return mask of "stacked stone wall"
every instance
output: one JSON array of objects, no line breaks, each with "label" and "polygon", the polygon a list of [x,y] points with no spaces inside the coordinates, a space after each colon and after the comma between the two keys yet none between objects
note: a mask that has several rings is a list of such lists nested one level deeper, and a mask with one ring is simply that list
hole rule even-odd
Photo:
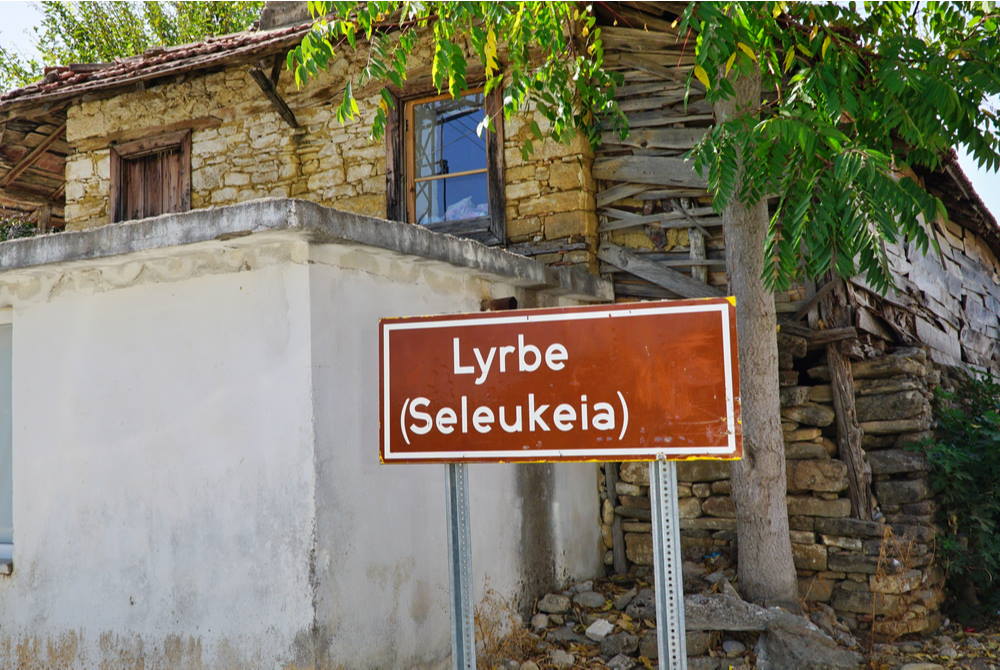
[{"label": "stacked stone wall", "polygon": [[[360,117],[342,126],[336,118],[336,108],[345,75],[358,65],[344,57],[300,91],[284,71],[278,89],[301,125],[293,129],[280,117],[243,67],[234,67],[100,100],[74,103],[68,110],[67,141],[76,150],[67,158],[66,229],[77,230],[109,223],[110,143],[153,136],[166,130],[191,129],[191,204],[193,209],[237,203],[264,197],[296,197],[359,214],[383,217],[386,213],[386,142],[371,140],[369,122],[380,99],[376,90],[359,98]],[[505,126],[506,214],[509,240],[516,244],[528,243],[521,250],[552,264],[590,264],[594,271],[593,249],[596,243],[596,221],[590,145],[580,137],[567,144],[535,140],[535,153],[525,158],[520,151],[531,131],[527,116],[509,120]]]},{"label": "stacked stone wall", "polygon": [[[873,475],[873,488],[878,504],[875,522],[852,518],[846,466],[838,457],[829,375],[820,349],[810,351],[804,338],[780,335],[782,426],[785,440],[790,534],[802,600],[829,605],[852,630],[891,636],[935,629],[943,593],[943,574],[933,565],[934,507],[926,474],[927,465],[922,453],[909,447],[927,436],[931,425],[930,390],[940,379],[923,349],[901,348],[886,356],[852,363],[857,411],[865,435],[863,444]],[[683,560],[718,567],[732,566],[737,561],[735,508],[731,498],[730,463],[716,461],[693,461],[677,463]],[[602,522],[606,565],[613,565],[615,516],[619,517],[629,569],[643,574],[653,562],[647,463],[622,463],[618,469],[615,491],[602,490]]]}]

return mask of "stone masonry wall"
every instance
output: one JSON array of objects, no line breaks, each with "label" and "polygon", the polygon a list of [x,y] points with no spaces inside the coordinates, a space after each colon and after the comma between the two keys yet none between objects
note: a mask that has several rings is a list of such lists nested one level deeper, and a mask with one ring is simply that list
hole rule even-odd
[{"label": "stone masonry wall", "polygon": [[[379,99],[376,90],[359,100],[360,118],[343,126],[336,120],[336,105],[346,72],[357,65],[345,57],[301,90],[297,90],[288,72],[283,72],[278,88],[302,127],[293,129],[281,119],[243,67],[234,67],[101,100],[73,103],[68,112],[67,140],[76,150],[67,158],[66,219],[69,231],[107,224],[110,181],[110,143],[147,137],[168,130],[192,128],[192,209],[231,204],[264,197],[299,197],[355,213],[381,217],[386,215],[386,143],[370,140],[368,122]],[[559,264],[593,263],[592,251],[596,243],[596,222],[590,148],[582,137],[569,144],[536,141],[535,154],[524,160],[520,149],[531,130],[524,117],[509,120],[505,127],[505,157],[508,237],[515,243],[531,242],[542,261]]]},{"label": "stone masonry wall", "polygon": [[[942,600],[943,575],[932,564],[934,506],[926,476],[927,466],[922,454],[905,447],[925,437],[931,425],[930,390],[940,379],[922,349],[904,348],[882,357],[853,363],[858,418],[865,433],[863,445],[870,463],[881,517],[875,522],[851,518],[846,465],[838,459],[829,376],[820,351],[808,351],[805,339],[780,334],[781,397],[787,464],[789,523],[802,600],[829,605],[851,629],[894,635],[931,630],[938,624],[937,610]],[[736,513],[730,495],[730,464],[718,461],[692,461],[678,463],[683,560],[722,569],[735,564]],[[606,549],[605,564],[613,564],[613,522],[619,516],[630,570],[644,572],[652,563],[648,463],[622,463],[618,473],[619,480],[610,496],[602,489],[602,529]]]}]

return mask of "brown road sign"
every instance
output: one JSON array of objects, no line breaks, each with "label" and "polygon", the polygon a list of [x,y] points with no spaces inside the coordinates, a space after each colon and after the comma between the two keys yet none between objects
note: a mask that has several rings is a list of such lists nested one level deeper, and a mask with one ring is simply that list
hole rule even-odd
[{"label": "brown road sign", "polygon": [[387,319],[380,320],[380,459],[385,463],[604,461],[706,458],[738,459],[742,451],[735,318],[733,300],[721,298]]}]

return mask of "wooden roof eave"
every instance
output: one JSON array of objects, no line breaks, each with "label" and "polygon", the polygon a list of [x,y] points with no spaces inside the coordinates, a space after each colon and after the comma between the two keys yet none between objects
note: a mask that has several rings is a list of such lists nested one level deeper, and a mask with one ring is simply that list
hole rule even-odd
[{"label": "wooden roof eave", "polygon": [[85,96],[91,99],[110,97],[125,89],[150,81],[194,71],[223,66],[255,64],[263,57],[286,50],[299,42],[303,34],[310,28],[311,24],[301,26],[298,31],[282,35],[272,39],[226,50],[153,65],[138,70],[68,85],[18,97],[5,101],[0,101],[0,121],[51,112],[67,106],[72,100]]}]

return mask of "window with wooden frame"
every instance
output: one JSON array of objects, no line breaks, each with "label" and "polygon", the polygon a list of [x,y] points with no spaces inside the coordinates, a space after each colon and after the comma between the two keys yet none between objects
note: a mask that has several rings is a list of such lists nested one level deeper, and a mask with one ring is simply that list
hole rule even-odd
[{"label": "window with wooden frame", "polygon": [[[401,102],[398,117],[390,120],[387,131],[389,146],[389,217],[424,226],[434,230],[472,238],[488,244],[501,244],[505,242],[502,120],[499,90],[485,97],[481,90],[474,90],[455,100],[448,94],[412,98]],[[494,118],[494,132],[483,128],[482,134],[476,133],[486,113]]]},{"label": "window with wooden frame", "polygon": [[191,190],[191,134],[189,130],[185,130],[113,145],[111,149],[110,177],[111,183],[109,207],[111,222],[134,220],[166,213],[190,210]]}]

